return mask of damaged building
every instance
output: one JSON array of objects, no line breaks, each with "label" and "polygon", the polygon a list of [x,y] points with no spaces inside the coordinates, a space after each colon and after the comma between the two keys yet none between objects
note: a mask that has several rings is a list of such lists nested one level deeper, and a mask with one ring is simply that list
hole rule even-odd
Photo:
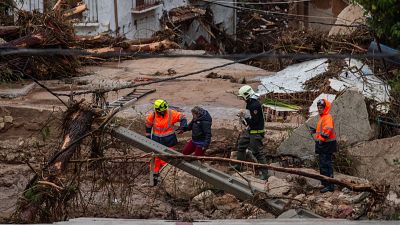
[{"label": "damaged building", "polygon": [[[170,27],[170,29],[177,30],[182,30],[185,34],[185,38],[184,42],[188,44],[196,42],[206,41],[210,43],[210,36],[209,27],[205,26],[200,20],[195,19],[199,17],[204,16],[206,8],[210,8],[214,24],[221,30],[230,34],[234,34],[236,28],[235,23],[235,9],[228,9],[222,6],[210,4],[202,1],[172,0],[137,0],[121,1],[99,0],[85,0],[83,1],[72,1],[68,7],[73,8],[80,8],[81,12],[74,17],[74,24],[75,30],[78,35],[89,36],[94,36],[103,33],[107,33],[117,36],[123,36],[131,40],[135,40],[149,38],[157,32],[166,29],[162,26],[170,19],[175,23],[185,22],[189,21],[189,25],[184,28]],[[54,5],[54,1],[47,0],[26,0],[22,1],[15,1],[18,8],[29,11],[37,10],[43,12],[49,9]],[[169,11],[174,11],[175,16],[168,17]],[[233,4],[229,2],[225,4]],[[163,21],[163,15],[165,16]]]}]

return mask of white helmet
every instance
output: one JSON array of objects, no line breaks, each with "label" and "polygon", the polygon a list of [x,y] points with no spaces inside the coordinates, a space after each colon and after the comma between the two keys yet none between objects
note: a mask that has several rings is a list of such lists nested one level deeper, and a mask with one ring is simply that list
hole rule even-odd
[{"label": "white helmet", "polygon": [[249,85],[245,85],[240,88],[238,94],[239,92],[238,96],[241,97],[242,97],[246,100],[248,99],[255,94],[254,90]]}]

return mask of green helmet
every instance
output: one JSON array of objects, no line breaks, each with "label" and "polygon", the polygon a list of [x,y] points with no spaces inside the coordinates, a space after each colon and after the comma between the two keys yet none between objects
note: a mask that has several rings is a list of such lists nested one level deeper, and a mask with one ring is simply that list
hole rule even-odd
[{"label": "green helmet", "polygon": [[159,99],[155,101],[154,104],[154,110],[157,112],[162,112],[167,110],[168,108],[168,104],[165,100],[161,99]]},{"label": "green helmet", "polygon": [[238,95],[239,97],[243,97],[246,101],[248,99],[255,94],[254,90],[249,85],[246,85],[242,86],[239,90]]}]

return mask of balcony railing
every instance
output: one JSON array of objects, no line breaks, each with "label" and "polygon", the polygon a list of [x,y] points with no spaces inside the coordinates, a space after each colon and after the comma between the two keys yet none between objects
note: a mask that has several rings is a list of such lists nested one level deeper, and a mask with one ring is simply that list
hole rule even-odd
[{"label": "balcony railing", "polygon": [[88,10],[86,10],[83,14],[82,22],[87,23],[97,23],[98,21],[98,0],[84,0],[84,1],[87,6]]},{"label": "balcony railing", "polygon": [[144,9],[150,8],[154,6],[158,5],[162,3],[162,0],[136,0],[136,6],[133,10],[137,11],[146,10]]}]

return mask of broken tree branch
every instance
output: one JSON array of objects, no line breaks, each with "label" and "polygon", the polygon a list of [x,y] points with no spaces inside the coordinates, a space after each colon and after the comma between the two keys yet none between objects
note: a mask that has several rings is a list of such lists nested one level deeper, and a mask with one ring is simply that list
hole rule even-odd
[{"label": "broken tree branch", "polygon": [[275,171],[289,173],[320,180],[339,185],[346,187],[354,191],[362,192],[365,191],[375,193],[379,193],[380,191],[370,183],[364,184],[352,183],[352,181],[340,180],[322,175],[317,173],[313,173],[305,171],[300,168],[288,168],[273,166],[266,164],[262,164],[231,159],[227,158],[202,156],[202,157],[186,155],[180,156],[182,155],[163,155],[158,154],[154,157],[159,157],[166,161],[170,161],[174,159],[181,159],[187,161],[203,160],[204,161],[213,161],[229,163],[243,164],[255,167],[256,168],[264,168]]},{"label": "broken tree branch", "polygon": [[54,6],[52,10],[55,11],[60,11],[61,7],[61,6],[64,2],[64,0],[58,0]]},{"label": "broken tree branch", "polygon": [[63,13],[63,16],[67,18],[83,12],[88,9],[86,4],[81,4],[83,5],[80,5],[74,8],[68,10]]}]

